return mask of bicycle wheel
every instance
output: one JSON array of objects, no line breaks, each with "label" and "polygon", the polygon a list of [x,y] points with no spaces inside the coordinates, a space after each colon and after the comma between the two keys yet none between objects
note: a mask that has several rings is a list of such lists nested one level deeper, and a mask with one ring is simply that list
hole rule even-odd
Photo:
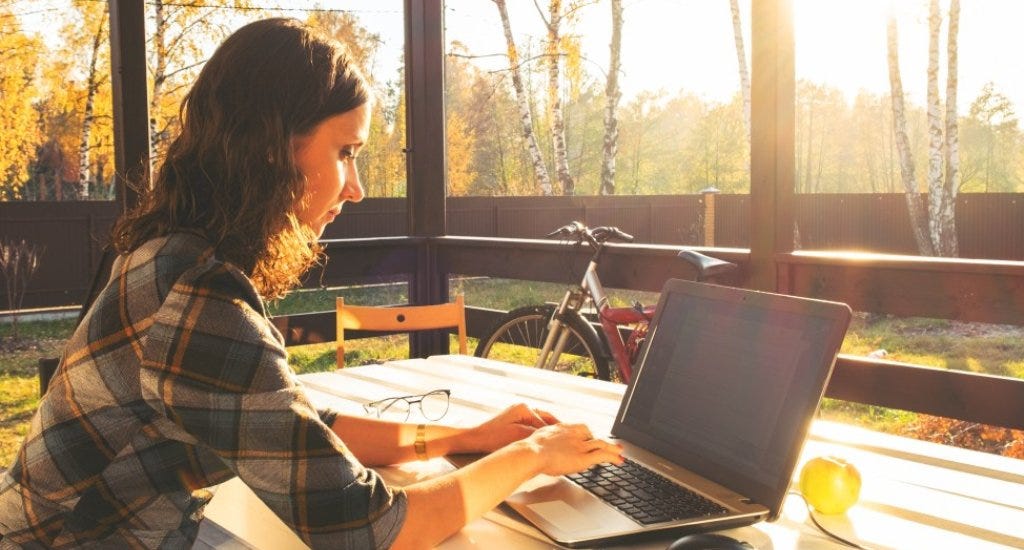
[{"label": "bicycle wheel", "polygon": [[[555,311],[555,305],[522,307],[512,310],[496,324],[488,336],[481,339],[475,351],[476,356],[535,366],[547,334],[547,325]],[[557,360],[555,370],[572,374],[609,380],[608,360],[603,351],[603,346],[593,329],[582,324],[587,322],[577,315],[568,315],[564,321],[568,337],[564,350]]]}]

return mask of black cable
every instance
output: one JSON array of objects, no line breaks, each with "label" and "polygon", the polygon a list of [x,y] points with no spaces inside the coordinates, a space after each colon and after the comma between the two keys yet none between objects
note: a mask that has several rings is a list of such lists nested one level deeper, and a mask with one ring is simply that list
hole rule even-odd
[{"label": "black cable", "polygon": [[812,507],[804,495],[797,491],[789,491],[788,494],[799,496],[803,501],[807,509],[809,517],[814,525],[823,533],[829,537],[847,546],[861,550],[872,550],[869,548],[839,536],[827,529],[819,523],[815,517]]}]

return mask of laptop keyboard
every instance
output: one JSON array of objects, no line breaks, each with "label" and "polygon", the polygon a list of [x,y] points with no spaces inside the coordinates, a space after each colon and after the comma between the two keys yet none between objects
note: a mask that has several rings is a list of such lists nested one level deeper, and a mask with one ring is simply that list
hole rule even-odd
[{"label": "laptop keyboard", "polygon": [[728,510],[702,496],[681,486],[627,458],[621,467],[606,462],[583,472],[565,476],[641,524],[651,524],[686,518],[719,515]]}]

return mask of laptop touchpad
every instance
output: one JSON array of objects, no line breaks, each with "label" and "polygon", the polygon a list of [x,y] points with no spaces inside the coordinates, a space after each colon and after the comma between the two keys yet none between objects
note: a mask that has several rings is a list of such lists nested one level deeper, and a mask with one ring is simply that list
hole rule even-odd
[{"label": "laptop touchpad", "polygon": [[594,529],[600,526],[595,521],[562,500],[533,503],[526,506],[532,512],[562,531],[568,533]]}]

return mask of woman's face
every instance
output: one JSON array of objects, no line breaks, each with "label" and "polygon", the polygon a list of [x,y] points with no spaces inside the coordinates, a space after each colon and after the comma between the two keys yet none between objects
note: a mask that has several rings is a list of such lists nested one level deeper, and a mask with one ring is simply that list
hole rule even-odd
[{"label": "woman's face", "polygon": [[360,183],[356,168],[356,157],[368,137],[370,121],[370,107],[365,104],[352,110],[325,119],[309,133],[293,139],[294,156],[297,166],[306,179],[305,193],[295,213],[299,221],[314,231],[318,237],[322,235],[327,224],[340,214],[344,201],[359,202],[364,196],[364,191]]}]

